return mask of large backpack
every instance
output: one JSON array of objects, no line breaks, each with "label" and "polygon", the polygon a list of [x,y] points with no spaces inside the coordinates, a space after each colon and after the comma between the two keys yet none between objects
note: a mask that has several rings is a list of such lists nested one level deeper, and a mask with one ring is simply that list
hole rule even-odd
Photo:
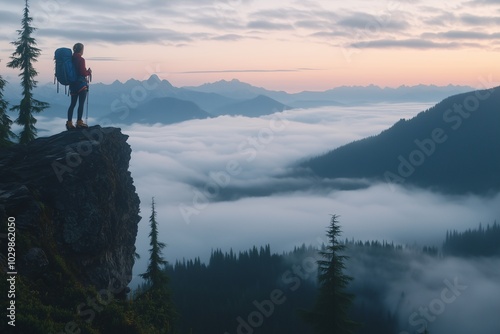
[{"label": "large backpack", "polygon": [[[72,50],[68,48],[58,48],[55,52],[54,56],[55,66],[55,77],[59,83],[65,86],[69,85],[73,82],[77,81],[77,72],[72,60]],[[59,91],[59,85],[56,90]]]}]

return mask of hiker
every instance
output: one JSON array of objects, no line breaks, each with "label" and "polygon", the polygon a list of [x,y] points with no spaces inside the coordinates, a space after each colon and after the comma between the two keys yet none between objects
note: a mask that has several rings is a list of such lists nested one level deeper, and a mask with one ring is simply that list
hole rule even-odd
[{"label": "hiker", "polygon": [[77,119],[76,128],[87,128],[88,125],[84,123],[82,119],[85,100],[86,100],[89,88],[87,78],[92,72],[90,68],[86,69],[85,59],[82,57],[84,50],[84,45],[81,43],[76,43],[73,47],[73,53],[72,60],[76,70],[77,76],[77,80],[70,83],[70,87],[71,103],[68,109],[68,120],[65,127],[69,130],[75,128],[72,122],[73,115],[73,111],[76,105],[77,101],[79,102],[77,112]]}]

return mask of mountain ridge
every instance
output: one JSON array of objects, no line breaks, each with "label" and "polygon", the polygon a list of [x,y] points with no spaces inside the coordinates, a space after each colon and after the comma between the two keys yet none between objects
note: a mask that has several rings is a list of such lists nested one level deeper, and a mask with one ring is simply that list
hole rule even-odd
[{"label": "mountain ridge", "polygon": [[[250,117],[257,117],[292,108],[307,108],[329,106],[361,105],[371,103],[421,101],[437,101],[454,93],[461,93],[467,86],[437,86],[433,85],[401,86],[397,88],[383,88],[374,85],[364,86],[342,86],[324,91],[306,91],[290,94],[286,92],[269,90],[242,82],[236,79],[229,81],[223,80],[212,83],[207,83],[197,87],[175,87],[169,81],[162,79],[154,73],[146,80],[129,79],[123,83],[117,80],[110,84],[91,83],[87,103],[89,117],[116,121],[110,125],[136,122],[139,118],[148,123],[162,122],[168,124],[198,118],[206,118],[205,112],[215,116],[240,114]],[[54,84],[38,85],[34,92],[39,100],[48,102],[51,106],[44,111],[40,116],[66,118],[69,97],[62,93],[56,94]],[[156,102],[166,98],[172,98],[196,104],[196,106],[186,105],[187,111],[185,117],[180,114],[168,118],[164,115],[160,118],[161,110],[170,108],[174,100],[163,100],[171,103],[162,107]],[[20,91],[20,87],[9,84],[4,93],[5,99],[12,104],[18,103],[15,97]],[[265,102],[257,100],[258,96],[265,96],[269,99]],[[137,112],[151,115],[147,117],[138,116]],[[157,110],[148,109],[147,105],[154,105]],[[130,120],[124,120],[124,115],[131,116]],[[97,109],[101,114],[95,114]],[[178,101],[174,104],[182,103]]]},{"label": "mountain ridge", "polygon": [[284,91],[280,91],[270,90],[260,87],[253,86],[247,83],[242,82],[237,79],[232,79],[231,81],[221,80],[196,86],[187,86],[186,89],[230,95],[231,93],[248,98],[260,95],[265,95],[282,103],[290,105],[292,107],[301,107],[300,102],[307,101],[310,106],[312,101],[320,100],[324,103],[320,105],[336,105],[353,104],[394,101],[395,102],[407,101],[411,102],[432,101],[438,101],[451,95],[472,90],[475,88],[469,86],[455,85],[449,84],[445,86],[429,85],[420,84],[412,86],[402,85],[396,88],[386,87],[382,87],[372,84],[364,86],[355,85],[350,86],[345,85],[321,91],[314,91],[306,90],[296,93],[288,93]]},{"label": "mountain ridge", "polygon": [[352,142],[334,149],[323,155],[309,159],[298,166],[324,178],[367,178],[393,184],[411,184],[421,187],[451,193],[479,193],[483,194],[500,191],[500,177],[498,173],[500,169],[500,113],[496,110],[500,102],[500,87],[490,89],[474,91],[451,96],[409,120],[402,119],[389,128],[377,135]]},{"label": "mountain ridge", "polygon": [[[154,74],[145,80],[130,79],[124,82],[116,80],[109,84],[99,83],[91,83],[90,88],[91,103],[100,110],[112,112],[112,106],[118,102],[127,103],[124,99],[129,99],[131,104],[139,104],[157,97],[175,97],[186,100],[191,100],[208,112],[227,104],[253,98],[259,95],[265,95],[291,107],[315,106],[311,101],[321,101],[320,105],[347,105],[382,102],[437,102],[451,95],[474,90],[474,88],[469,86],[450,85],[444,86],[430,85],[400,86],[396,88],[386,87],[382,88],[376,85],[360,86],[341,86],[321,91],[304,91],[297,93],[290,93],[262,88],[234,79],[230,81],[222,80],[197,86],[174,87],[168,80],[161,79],[158,75]],[[65,112],[63,105],[69,105],[69,99],[63,94],[56,94],[56,88],[52,82],[38,85],[34,92],[40,100],[62,106],[58,111],[59,115]],[[14,105],[21,96],[21,88],[19,84],[14,84],[15,80],[11,80],[10,84],[6,85],[4,93],[5,99]],[[231,91],[233,95],[227,93]]]}]

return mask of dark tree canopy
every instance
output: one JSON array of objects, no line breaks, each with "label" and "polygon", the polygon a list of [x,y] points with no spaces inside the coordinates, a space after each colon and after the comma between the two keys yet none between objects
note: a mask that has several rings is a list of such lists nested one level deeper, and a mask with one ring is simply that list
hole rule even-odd
[{"label": "dark tree canopy", "polygon": [[477,229],[469,229],[463,232],[453,231],[447,231],[445,242],[443,244],[443,252],[445,255],[462,256],[483,256],[488,257],[500,255],[500,226],[496,221],[490,227],[489,223],[485,228],[480,224]]}]

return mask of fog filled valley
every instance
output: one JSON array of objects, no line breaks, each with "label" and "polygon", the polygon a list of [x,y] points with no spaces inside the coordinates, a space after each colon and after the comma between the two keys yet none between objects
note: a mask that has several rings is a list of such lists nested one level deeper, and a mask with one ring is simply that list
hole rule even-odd
[{"label": "fog filled valley", "polygon": [[[183,333],[308,333],[310,329],[301,321],[296,310],[310,308],[315,299],[318,251],[326,241],[325,231],[332,214],[338,215],[347,248],[346,272],[354,278],[347,289],[355,295],[352,311],[355,320],[365,324],[357,333],[423,333],[426,328],[431,333],[497,333],[500,329],[500,323],[495,315],[500,305],[500,259],[497,248],[493,253],[474,255],[442,252],[447,231],[464,231],[492,226],[499,218],[500,197],[498,193],[450,193],[367,178],[322,178],[306,173],[297,173],[298,166],[309,159],[351,142],[377,135],[402,119],[410,119],[435,104],[408,102],[292,109],[257,117],[227,115],[172,124],[120,124],[132,148],[131,171],[141,202],[142,216],[136,246],[141,258],[136,261],[131,287],[137,288],[144,282],[137,275],[145,271],[149,244],[147,219],[151,210],[151,197],[155,199],[159,225],[159,239],[168,245],[162,253],[169,264],[170,289],[180,317],[177,324]],[[64,119],[39,117],[39,128],[49,134],[62,125]],[[276,291],[281,291],[272,304],[266,303]],[[395,171],[399,162],[396,155],[393,161]],[[88,123],[98,122],[92,113]]]},{"label": "fog filled valley", "polygon": [[1,8],[0,47],[0,278],[1,334],[500,334],[500,129],[499,4],[493,0],[427,1],[214,1],[28,1],[4,1]]}]

